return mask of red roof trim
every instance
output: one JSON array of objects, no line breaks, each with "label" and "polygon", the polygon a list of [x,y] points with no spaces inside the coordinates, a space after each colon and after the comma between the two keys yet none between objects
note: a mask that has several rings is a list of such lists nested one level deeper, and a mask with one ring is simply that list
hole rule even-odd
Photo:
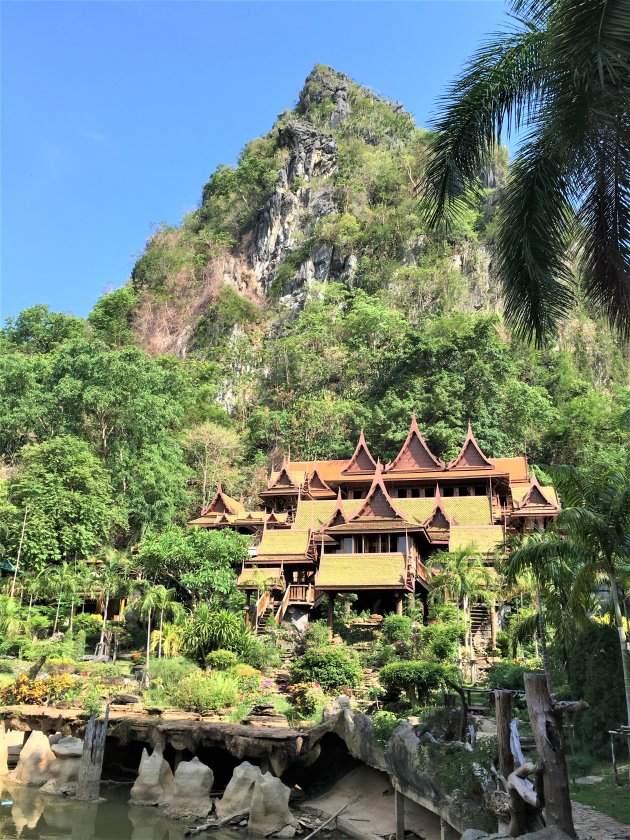
[{"label": "red roof trim", "polygon": [[448,464],[448,469],[482,469],[487,468],[494,469],[494,465],[489,461],[480,448],[476,440],[472,430],[471,424],[469,422],[466,438],[458,457]]},{"label": "red roof trim", "polygon": [[[414,412],[407,437],[400,451],[394,460],[385,467],[385,472],[399,470],[404,471],[445,469],[445,463],[431,452],[419,429]],[[402,466],[398,466],[405,457],[407,462]],[[416,452],[410,451],[415,442]]]},{"label": "red roof trim", "polygon": [[345,473],[352,473],[371,472],[375,470],[377,465],[366,443],[363,430],[361,430],[360,437],[354,452],[346,467],[340,472]]}]

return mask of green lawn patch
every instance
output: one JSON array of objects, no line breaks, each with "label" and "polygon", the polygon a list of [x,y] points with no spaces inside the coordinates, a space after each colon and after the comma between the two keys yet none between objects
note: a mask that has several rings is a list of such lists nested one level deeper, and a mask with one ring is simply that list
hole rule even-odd
[{"label": "green lawn patch", "polygon": [[[630,788],[627,783],[622,787],[615,784],[611,764],[602,764],[592,767],[588,775],[597,775],[603,777],[603,781],[593,785],[571,785],[571,798],[580,803],[588,805],[605,814],[623,823],[630,824]],[[628,779],[628,767],[620,768],[620,778],[624,781]]]}]

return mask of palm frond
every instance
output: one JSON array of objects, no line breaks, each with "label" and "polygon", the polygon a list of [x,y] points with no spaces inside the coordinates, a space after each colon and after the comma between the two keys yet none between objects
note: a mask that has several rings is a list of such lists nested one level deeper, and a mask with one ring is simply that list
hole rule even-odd
[{"label": "palm frond", "polygon": [[544,34],[532,25],[520,31],[499,34],[480,48],[443,99],[439,115],[434,125],[437,130],[422,188],[422,202],[429,225],[434,228],[442,222],[451,223],[468,203],[467,196],[476,186],[483,166],[501,138],[502,131],[518,130],[537,108],[544,84],[540,69],[540,54],[544,44]]},{"label": "palm frond", "polygon": [[575,282],[566,256],[574,233],[575,217],[568,199],[569,186],[566,177],[566,163],[555,144],[531,136],[513,165],[511,175],[502,197],[497,239],[498,267],[504,294],[506,319],[519,336],[529,341],[534,337],[538,347],[556,332],[558,322],[575,303]]}]

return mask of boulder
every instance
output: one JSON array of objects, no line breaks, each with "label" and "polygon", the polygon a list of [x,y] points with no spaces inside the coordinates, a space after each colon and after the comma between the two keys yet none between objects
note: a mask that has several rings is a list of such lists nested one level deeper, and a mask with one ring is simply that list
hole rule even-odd
[{"label": "boulder", "polygon": [[0,778],[7,775],[9,771],[8,768],[8,740],[4,722],[0,720]]},{"label": "boulder", "polygon": [[248,833],[259,836],[273,836],[285,838],[293,838],[299,824],[290,811],[289,804],[290,788],[283,784],[281,780],[269,774],[261,774],[255,784],[251,801],[248,825]]},{"label": "boulder", "polygon": [[125,705],[133,705],[141,703],[141,699],[140,695],[131,693],[117,693],[111,699],[112,704]]},{"label": "boulder", "polygon": [[49,744],[48,738],[42,731],[33,731],[21,751],[17,766],[11,775],[11,780],[18,783],[36,787],[40,787],[48,780],[50,768],[56,758]]},{"label": "boulder", "polygon": [[349,696],[344,695],[339,695],[330,701],[323,711],[323,719],[326,720],[333,717],[346,709],[350,709],[351,708]]},{"label": "boulder", "polygon": [[80,772],[83,750],[83,740],[69,736],[62,738],[51,746],[56,759],[50,767],[49,778],[42,788],[42,792],[57,795],[75,795]]},{"label": "boulder", "polygon": [[166,812],[169,817],[199,819],[206,817],[210,811],[212,806],[210,795],[214,780],[214,775],[212,770],[195,756],[191,761],[181,761],[176,769],[173,783],[170,789],[170,799]]},{"label": "boulder", "polygon": [[146,748],[143,750],[137,778],[131,790],[131,801],[137,804],[148,805],[156,805],[162,803],[167,803],[170,797],[170,792],[174,779],[170,766],[163,758],[162,748],[159,744],[154,747],[153,752],[149,755]]},{"label": "boulder", "polygon": [[234,769],[232,776],[221,799],[216,801],[215,807],[218,817],[221,819],[250,808],[256,783],[262,775],[259,767],[244,761]]}]

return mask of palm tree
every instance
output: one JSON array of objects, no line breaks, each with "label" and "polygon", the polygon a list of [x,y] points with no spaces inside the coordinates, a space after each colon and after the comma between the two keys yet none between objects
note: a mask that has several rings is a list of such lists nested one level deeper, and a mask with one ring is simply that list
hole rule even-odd
[{"label": "palm tree", "polygon": [[225,610],[215,611],[208,602],[199,602],[195,606],[186,625],[183,638],[185,650],[190,654],[198,658],[204,666],[207,653],[212,650],[221,649],[236,650],[243,638],[246,628],[243,620],[238,614]]},{"label": "palm tree", "polygon": [[57,632],[59,623],[61,606],[64,594],[66,593],[71,581],[73,570],[72,566],[66,560],[58,564],[45,567],[39,574],[38,577],[42,577],[45,591],[50,595],[56,598],[56,610],[52,633],[53,637]]},{"label": "palm tree", "polygon": [[431,588],[433,592],[440,593],[455,600],[462,610],[463,623],[466,630],[466,643],[471,660],[475,656],[472,636],[471,605],[480,600],[491,600],[494,580],[491,570],[486,567],[482,556],[472,544],[461,549],[439,553],[435,559],[439,567],[432,575]]},{"label": "palm tree", "polygon": [[[614,619],[619,637],[628,719],[630,725],[630,654],[622,610],[619,581],[627,574],[630,562],[630,462],[613,468],[592,469],[586,475],[571,467],[557,468],[554,476],[556,486],[563,500],[564,508],[556,519],[555,526],[532,536],[511,558],[510,565],[513,571],[531,568],[543,585],[547,585],[564,568],[570,567],[573,579],[566,602],[568,610],[575,616],[584,611],[584,605],[600,587],[604,576],[612,600]],[[559,583],[559,588],[564,589],[566,584]]]},{"label": "palm tree", "polygon": [[146,617],[147,625],[146,660],[144,683],[148,686],[150,682],[150,663],[151,641],[151,625],[152,617],[156,609],[159,609],[160,604],[164,602],[164,596],[159,590],[165,588],[162,586],[156,586],[145,580],[145,588],[143,593],[136,602],[136,606],[141,617]]},{"label": "palm tree", "polygon": [[177,594],[175,589],[168,589],[161,585],[155,588],[156,600],[156,611],[159,611],[158,659],[161,659],[162,655],[163,623],[165,614],[169,616],[176,621],[183,617],[184,609],[182,605],[176,600]]},{"label": "palm tree", "polygon": [[126,576],[129,564],[124,554],[114,549],[106,549],[103,553],[94,583],[95,589],[104,600],[103,622],[100,637],[95,651],[95,655],[103,655],[107,645],[105,636],[107,627],[109,603],[111,598],[127,593],[129,589],[129,582]]},{"label": "palm tree", "polygon": [[498,269],[504,292],[506,318],[518,334],[542,345],[576,301],[576,289],[568,255],[575,256],[584,294],[626,337],[630,335],[630,82],[630,0],[511,0],[510,6],[517,23],[511,30],[494,36],[476,52],[443,100],[424,184],[423,200],[430,225],[452,224],[479,194],[480,174],[491,159],[503,134],[525,133],[507,183],[500,195],[497,240]]}]

